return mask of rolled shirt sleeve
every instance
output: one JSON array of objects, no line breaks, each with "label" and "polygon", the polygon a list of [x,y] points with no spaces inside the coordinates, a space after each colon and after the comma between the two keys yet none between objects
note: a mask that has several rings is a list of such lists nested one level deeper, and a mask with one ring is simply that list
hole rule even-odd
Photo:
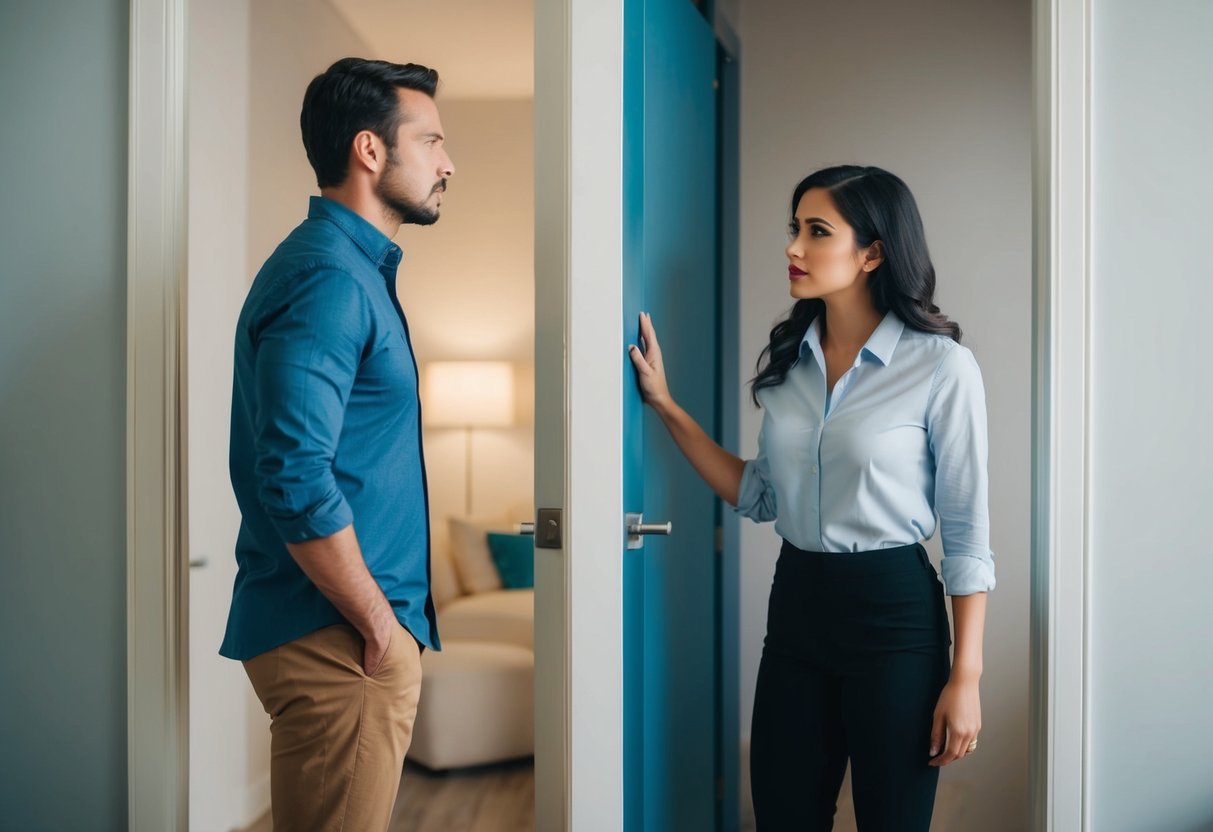
[{"label": "rolled shirt sleeve", "polygon": [[262,322],[256,338],[255,374],[257,410],[253,418],[259,500],[282,540],[290,544],[332,535],[354,522],[353,513],[333,474],[333,464],[343,425],[345,410],[370,330],[371,314],[364,290],[348,274],[330,269],[286,277],[294,283],[283,304]]},{"label": "rolled shirt sleeve", "polygon": [[765,448],[766,416],[764,411],[763,426],[759,433],[759,450],[756,459],[746,461],[738,491],[738,499],[734,511],[741,515],[758,522],[773,522],[777,516],[777,505],[775,491],[772,483],[770,467]]},{"label": "rolled shirt sleeve", "polygon": [[992,590],[995,585],[994,561],[989,545],[988,472],[988,439],[984,387],[979,367],[969,350],[958,345],[948,351],[937,369],[928,403],[927,422],[928,441],[935,468],[935,508],[939,517],[944,556],[941,565],[942,577],[947,595],[967,595]]}]

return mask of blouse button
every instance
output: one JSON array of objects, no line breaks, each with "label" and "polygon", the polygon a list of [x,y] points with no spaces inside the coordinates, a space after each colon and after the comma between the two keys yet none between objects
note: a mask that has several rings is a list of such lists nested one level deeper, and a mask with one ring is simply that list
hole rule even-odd
[{"label": "blouse button", "polygon": [[812,467],[811,465],[810,473],[813,475],[817,475],[818,471],[818,467],[817,465],[813,465]]}]

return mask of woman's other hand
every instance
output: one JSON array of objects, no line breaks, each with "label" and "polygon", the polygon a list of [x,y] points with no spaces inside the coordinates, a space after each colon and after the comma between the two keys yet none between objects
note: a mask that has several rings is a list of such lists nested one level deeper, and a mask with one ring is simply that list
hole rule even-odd
[{"label": "woman's other hand", "polygon": [[642,398],[648,404],[659,410],[671,402],[660,346],[650,316],[642,312],[639,317],[640,347],[632,344],[629,348],[629,354],[636,369]]},{"label": "woman's other hand", "polygon": [[942,691],[934,714],[929,753],[932,758],[928,764],[934,766],[945,766],[976,751],[975,745],[981,729],[981,713],[979,687],[975,680],[959,679],[954,678],[947,683]]}]

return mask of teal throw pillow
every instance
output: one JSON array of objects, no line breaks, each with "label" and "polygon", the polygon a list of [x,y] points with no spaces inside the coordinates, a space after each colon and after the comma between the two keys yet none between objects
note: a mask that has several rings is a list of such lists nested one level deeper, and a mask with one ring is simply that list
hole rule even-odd
[{"label": "teal throw pillow", "polygon": [[501,577],[504,588],[510,589],[533,588],[534,582],[533,537],[528,535],[489,532],[487,536],[491,557]]}]

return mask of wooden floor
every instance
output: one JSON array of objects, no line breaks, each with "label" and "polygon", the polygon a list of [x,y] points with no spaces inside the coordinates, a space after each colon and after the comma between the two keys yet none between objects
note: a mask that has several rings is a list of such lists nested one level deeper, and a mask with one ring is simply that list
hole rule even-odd
[{"label": "wooden floor", "polygon": [[495,766],[436,774],[410,763],[406,763],[389,830],[396,832],[531,832],[534,828],[534,769],[532,759]]},{"label": "wooden floor", "polygon": [[[531,758],[501,765],[436,773],[406,762],[388,832],[531,832],[534,828],[534,767]],[[243,832],[272,832],[272,819],[268,813]]]}]

